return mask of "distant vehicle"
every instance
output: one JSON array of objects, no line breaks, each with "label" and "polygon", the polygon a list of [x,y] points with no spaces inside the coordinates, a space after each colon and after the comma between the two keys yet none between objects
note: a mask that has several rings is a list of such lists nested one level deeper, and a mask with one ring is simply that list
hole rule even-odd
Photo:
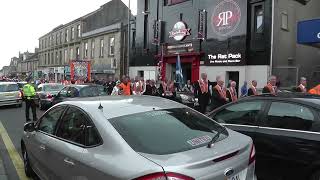
[{"label": "distant vehicle", "polygon": [[52,104],[53,100],[53,97],[57,95],[64,87],[64,85],[56,83],[44,83],[46,84],[41,84],[37,87],[36,91],[36,95],[35,100],[36,104],[38,105],[40,110],[43,110],[49,108],[54,104]]},{"label": "distant vehicle", "polygon": [[80,97],[89,97],[102,96],[107,95],[107,94],[104,87],[100,85],[92,84],[85,84],[81,85],[69,85],[64,87],[61,91],[56,94],[58,95],[53,96],[53,99],[52,104],[54,105],[61,102],[65,101],[65,99],[75,98]]},{"label": "distant vehicle", "polygon": [[0,82],[0,106],[15,105],[19,107],[23,106],[22,105],[22,94],[17,83],[13,82]]},{"label": "distant vehicle", "polygon": [[144,96],[123,97],[119,96],[103,96],[105,97],[79,98],[58,104],[47,111],[35,124],[31,122],[24,125],[24,135],[21,142],[21,147],[23,155],[26,175],[31,176],[35,173],[43,180],[52,179],[56,180],[63,179],[67,180],[74,179],[90,179],[94,180],[103,179],[121,180],[125,179],[144,180],[162,179],[191,180],[199,179],[206,180],[255,180],[255,151],[251,138],[227,129],[214,121],[192,109],[179,103],[158,97]]},{"label": "distant vehicle", "polygon": [[307,95],[296,93],[281,93],[276,96],[266,95],[257,96],[240,99],[238,102],[229,104],[215,110],[211,113],[208,116],[220,123],[234,130],[250,136],[253,140],[256,147],[257,157],[257,174],[258,178],[263,177],[269,179],[277,179],[280,175],[282,179],[301,180],[320,180],[320,117],[320,96]]}]

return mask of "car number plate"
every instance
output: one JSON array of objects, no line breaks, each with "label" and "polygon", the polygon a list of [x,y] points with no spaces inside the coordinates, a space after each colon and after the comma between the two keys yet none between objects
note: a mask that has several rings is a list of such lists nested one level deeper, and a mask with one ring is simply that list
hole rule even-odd
[{"label": "car number plate", "polygon": [[246,179],[247,169],[245,169],[243,170],[237,174],[229,177],[225,179],[228,180],[245,180]]}]

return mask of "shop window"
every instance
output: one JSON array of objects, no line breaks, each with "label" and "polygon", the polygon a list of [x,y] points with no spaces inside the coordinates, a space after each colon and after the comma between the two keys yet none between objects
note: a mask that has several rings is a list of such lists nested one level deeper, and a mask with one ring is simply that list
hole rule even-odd
[{"label": "shop window", "polygon": [[144,77],[144,71],[138,71],[137,75],[138,73],[138,77]]},{"label": "shop window", "polygon": [[255,33],[263,33],[264,29],[264,12],[263,5],[261,4],[254,6],[254,17],[255,29]]}]

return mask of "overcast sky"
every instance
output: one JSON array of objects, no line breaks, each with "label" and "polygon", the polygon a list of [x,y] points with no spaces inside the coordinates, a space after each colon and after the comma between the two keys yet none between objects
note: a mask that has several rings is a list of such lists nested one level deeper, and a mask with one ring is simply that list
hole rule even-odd
[{"label": "overcast sky", "polygon": [[[67,23],[91,12],[97,9],[110,0],[32,0],[6,0],[1,2],[0,11],[0,20],[1,24],[0,33],[0,50],[1,54],[0,65],[0,70],[4,65],[9,65],[11,57],[18,56],[19,51],[24,52],[28,50],[30,52],[34,52],[34,48],[38,46],[38,38],[47,33],[59,25]],[[136,14],[137,4],[137,0],[131,0],[131,7],[133,14]],[[127,5],[128,5],[129,0],[121,0]]]}]

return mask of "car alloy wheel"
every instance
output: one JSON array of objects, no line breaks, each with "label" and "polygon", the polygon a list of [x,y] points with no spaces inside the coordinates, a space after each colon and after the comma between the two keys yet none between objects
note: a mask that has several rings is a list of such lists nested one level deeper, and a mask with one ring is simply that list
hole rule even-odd
[{"label": "car alloy wheel", "polygon": [[23,155],[24,167],[25,173],[27,177],[32,177],[34,176],[34,172],[31,167],[28,156],[26,149],[23,151]]}]

